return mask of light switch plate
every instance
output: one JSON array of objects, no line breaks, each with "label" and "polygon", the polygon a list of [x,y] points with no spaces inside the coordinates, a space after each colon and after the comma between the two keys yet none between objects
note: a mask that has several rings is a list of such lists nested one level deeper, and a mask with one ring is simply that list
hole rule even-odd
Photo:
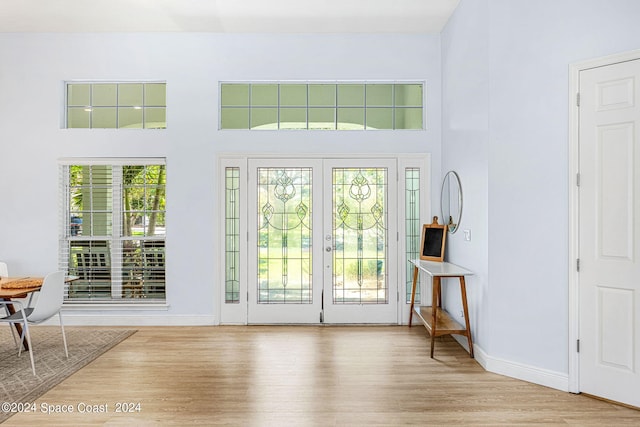
[{"label": "light switch plate", "polygon": [[467,241],[471,241],[471,230],[467,229],[465,229],[464,231],[463,229],[464,236],[464,240]]}]

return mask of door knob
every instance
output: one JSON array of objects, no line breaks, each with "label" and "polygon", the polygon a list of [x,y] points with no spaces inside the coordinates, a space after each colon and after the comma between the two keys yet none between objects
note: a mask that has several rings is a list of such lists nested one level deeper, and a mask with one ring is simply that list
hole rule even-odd
[{"label": "door knob", "polygon": [[326,252],[330,252],[332,251],[332,247],[331,246],[327,246],[325,249]]}]

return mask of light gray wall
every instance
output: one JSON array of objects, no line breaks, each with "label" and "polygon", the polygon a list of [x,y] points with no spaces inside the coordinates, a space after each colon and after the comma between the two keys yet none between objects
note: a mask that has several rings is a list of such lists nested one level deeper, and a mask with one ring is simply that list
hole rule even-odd
[{"label": "light gray wall", "polygon": [[[460,169],[466,198],[473,198],[465,208],[462,228],[473,227],[471,244],[455,238],[451,242],[452,260],[477,269],[480,273],[473,283],[479,293],[472,302],[478,325],[477,341],[492,357],[564,374],[568,373],[568,184],[568,99],[569,63],[640,48],[640,26],[636,25],[640,12],[640,2],[632,0],[463,0],[442,35],[443,55],[443,170]],[[474,124],[467,135],[456,126],[461,122]],[[461,46],[465,39],[471,44],[467,48]],[[476,190],[480,195],[469,196]],[[476,230],[486,225],[486,230]]]},{"label": "light gray wall", "polygon": [[[475,342],[488,352],[491,335],[489,324],[490,316],[488,256],[488,153],[489,131],[489,72],[488,67],[489,41],[487,0],[477,0],[460,4],[442,34],[443,114],[442,168],[443,174],[454,169],[460,176],[463,194],[463,208],[459,231],[448,235],[447,260],[461,265],[473,271],[475,275],[467,278],[467,294],[470,307],[470,319]],[[459,288],[454,280],[446,288],[446,305],[451,313],[458,314],[461,308]],[[464,230],[470,230],[471,241],[464,241]]]},{"label": "light gray wall", "polygon": [[[263,35],[173,34],[0,34],[0,181],[2,188],[0,215],[0,259],[9,263],[12,274],[43,274],[57,268],[58,214],[59,199],[57,159],[64,157],[167,157],[167,279],[168,311],[144,312],[140,321],[162,324],[181,323],[208,323],[215,321],[218,280],[221,276],[218,254],[219,196],[215,155],[224,152],[329,153],[395,153],[430,152],[433,163],[432,181],[440,178],[441,75],[439,35]],[[427,131],[332,132],[287,131],[282,132],[218,131],[218,82],[232,80],[425,80],[427,93]],[[167,81],[167,131],[62,129],[63,81],[72,79],[103,80],[130,80],[161,79]],[[96,319],[109,324],[108,316],[119,314],[107,310]]]}]

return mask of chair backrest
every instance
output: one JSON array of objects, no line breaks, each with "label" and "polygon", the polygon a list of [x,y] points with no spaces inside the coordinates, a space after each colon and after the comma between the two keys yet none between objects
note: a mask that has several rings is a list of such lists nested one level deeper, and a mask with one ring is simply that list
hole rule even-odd
[{"label": "chair backrest", "polygon": [[64,290],[64,272],[60,271],[48,274],[44,279],[43,284],[32,312],[27,318],[28,321],[37,323],[48,319],[59,312],[63,304]]},{"label": "chair backrest", "polygon": [[146,280],[164,281],[165,277],[165,247],[148,247],[143,249],[144,276]]},{"label": "chair backrest", "polygon": [[6,263],[1,261],[0,262],[0,277],[7,277],[9,276],[8,272],[8,268]]},{"label": "chair backrest", "polygon": [[109,249],[105,247],[94,247],[92,248],[86,248],[74,254],[77,266],[76,273],[80,278],[82,280],[110,280],[110,273],[111,269],[109,255]]}]

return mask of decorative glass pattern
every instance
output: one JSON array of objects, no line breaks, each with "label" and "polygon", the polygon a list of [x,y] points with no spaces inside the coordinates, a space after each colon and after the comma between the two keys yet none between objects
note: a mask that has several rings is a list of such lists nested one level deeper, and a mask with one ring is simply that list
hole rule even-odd
[{"label": "decorative glass pattern", "polygon": [[[419,259],[419,246],[421,241],[420,206],[420,168],[405,168],[405,175],[405,238],[406,246],[405,250],[406,256],[406,302],[410,304],[414,267],[409,260]],[[420,302],[420,286],[416,286],[415,304]]]},{"label": "decorative glass pattern", "polygon": [[257,214],[258,230],[258,303],[265,304],[312,304],[312,223],[312,170],[308,168],[258,168],[258,210]]},{"label": "decorative glass pattern", "polygon": [[424,129],[423,91],[424,83],[370,83],[366,82],[308,83],[283,82],[265,83],[246,83],[222,83],[220,87],[220,129],[275,130],[295,129],[300,130],[391,130]]},{"label": "decorative glass pattern", "polygon": [[240,193],[240,169],[237,167],[229,167],[225,169],[225,278],[225,302],[237,304],[240,300],[240,236],[239,232],[240,224],[240,205],[239,201]]},{"label": "decorative glass pattern", "polygon": [[334,241],[333,260],[334,271],[333,282],[333,303],[338,304],[388,304],[387,251],[387,168],[333,168],[333,237]]}]

